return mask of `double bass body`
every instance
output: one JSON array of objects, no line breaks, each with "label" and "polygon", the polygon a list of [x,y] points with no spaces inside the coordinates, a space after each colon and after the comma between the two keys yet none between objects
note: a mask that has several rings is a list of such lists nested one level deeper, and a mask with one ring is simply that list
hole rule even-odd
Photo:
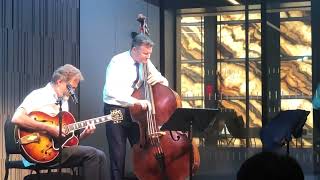
[{"label": "double bass body", "polygon": [[[152,94],[155,113],[154,118],[155,122],[155,127],[151,128],[145,111],[142,110],[141,107],[135,106],[130,108],[130,112],[133,120],[139,124],[140,134],[139,143],[133,146],[133,160],[134,172],[140,180],[185,180],[189,175],[189,170],[190,154],[192,152],[193,172],[199,168],[200,159],[198,149],[191,143],[186,134],[173,131],[171,136],[169,131],[160,132],[159,127],[163,125],[170,117],[174,112],[177,107],[181,107],[181,101],[178,95],[174,91],[167,87],[158,83],[152,87]],[[132,96],[138,99],[144,99],[145,87],[143,86],[134,92]],[[149,131],[153,128],[157,128],[151,132]]]}]

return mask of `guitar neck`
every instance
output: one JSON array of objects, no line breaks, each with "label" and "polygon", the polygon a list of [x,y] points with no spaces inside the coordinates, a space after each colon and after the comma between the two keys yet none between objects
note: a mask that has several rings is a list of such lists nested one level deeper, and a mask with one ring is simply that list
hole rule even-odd
[{"label": "guitar neck", "polygon": [[67,125],[67,129],[69,132],[82,129],[86,127],[89,123],[92,124],[96,124],[94,125],[104,123],[110,121],[112,121],[112,119],[111,115],[105,115],[107,116],[103,116],[96,118],[94,118],[78,122],[70,124]]}]

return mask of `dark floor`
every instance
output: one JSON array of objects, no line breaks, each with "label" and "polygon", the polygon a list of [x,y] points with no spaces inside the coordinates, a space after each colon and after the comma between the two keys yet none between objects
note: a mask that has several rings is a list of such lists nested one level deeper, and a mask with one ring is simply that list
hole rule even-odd
[{"label": "dark floor", "polygon": [[[195,180],[236,180],[236,174],[242,163],[247,159],[256,153],[262,150],[258,148],[217,148],[218,147],[211,148],[205,147],[207,148],[199,148],[201,159],[201,163],[200,168],[192,179]],[[313,149],[294,148],[290,150],[290,156],[294,157],[298,161],[302,168],[305,175],[305,180],[320,180],[320,173],[315,173],[315,168],[314,164],[320,164],[320,158],[314,158]],[[131,174],[126,180],[136,180]]]}]

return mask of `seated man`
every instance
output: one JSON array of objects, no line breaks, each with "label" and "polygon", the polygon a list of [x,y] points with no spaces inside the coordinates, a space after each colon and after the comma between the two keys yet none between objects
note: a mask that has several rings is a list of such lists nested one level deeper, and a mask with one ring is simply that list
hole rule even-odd
[{"label": "seated man", "polygon": [[[16,110],[11,121],[19,127],[29,129],[32,131],[41,131],[46,132],[53,137],[59,137],[59,128],[57,125],[36,121],[28,116],[31,112],[38,111],[42,112],[51,116],[56,116],[59,112],[59,105],[56,103],[60,98],[61,102],[62,111],[69,111],[68,100],[70,94],[67,88],[67,85],[75,89],[83,78],[80,70],[69,64],[60,67],[53,73],[51,81],[44,87],[33,91],[28,95],[26,97],[22,103]],[[83,175],[85,180],[106,180],[106,168],[107,164],[104,152],[92,147],[78,145],[80,146],[73,146],[62,149],[61,162],[64,166],[74,166],[81,165],[83,168]],[[80,134],[79,138],[81,139],[95,132],[95,124],[88,124],[84,131]],[[58,158],[56,158],[54,163],[58,163]],[[62,136],[67,135],[63,133]]]}]

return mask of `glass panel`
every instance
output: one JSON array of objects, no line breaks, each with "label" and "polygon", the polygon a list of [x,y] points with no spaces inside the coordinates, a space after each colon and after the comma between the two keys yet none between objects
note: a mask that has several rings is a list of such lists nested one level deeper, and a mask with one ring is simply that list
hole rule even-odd
[{"label": "glass panel", "polygon": [[[261,100],[251,100],[249,101],[251,109],[250,110],[249,115],[251,120],[249,126],[250,127],[262,127],[261,120],[262,109]],[[245,114],[246,114],[245,105],[245,100],[221,100],[220,103],[221,108],[233,109],[236,112],[237,116],[242,116],[244,125],[245,125],[246,121]]]},{"label": "glass panel", "polygon": [[202,17],[182,17],[181,19],[181,23],[201,23],[202,21]]},{"label": "glass panel", "polygon": [[281,64],[280,77],[281,75],[281,95],[284,96],[311,96],[312,94],[312,66],[311,59],[298,59],[300,60],[292,61],[282,61]]},{"label": "glass panel", "polygon": [[245,66],[244,62],[242,63],[236,63],[222,62],[217,64],[217,76],[218,88],[219,94],[226,97],[231,96],[245,96]]},{"label": "glass panel", "polygon": [[[245,14],[243,13],[239,14],[228,14],[219,16],[219,21],[244,21],[245,19]],[[261,19],[261,14],[259,13],[249,13],[249,19],[252,20],[257,19]]]},{"label": "glass panel", "polygon": [[245,32],[242,24],[224,24],[222,25],[218,25],[217,32],[218,30],[217,39],[217,45],[218,43],[217,50],[217,54],[218,59],[226,59],[241,58],[245,58]]},{"label": "glass panel", "polygon": [[261,23],[250,23],[249,28],[249,57],[252,58],[260,58],[261,56]]},{"label": "glass panel", "polygon": [[281,22],[280,25],[281,34],[280,39],[281,57],[293,56],[311,56],[311,26],[310,22],[296,21],[288,21],[284,22]]},{"label": "glass panel", "polygon": [[[245,29],[244,24],[221,24],[223,25],[218,25],[218,29],[217,42],[218,43],[217,54],[218,59],[226,59],[245,58]],[[249,57],[252,58],[257,58],[261,56],[261,23],[250,23],[249,28]]]},{"label": "glass panel", "polygon": [[250,99],[254,99],[261,98],[262,92],[261,72],[261,62],[255,62],[251,61],[250,63],[249,61],[249,95],[251,96]]},{"label": "glass panel", "polygon": [[203,107],[203,98],[203,91],[204,93],[203,86],[204,75],[203,64],[201,63],[182,63],[181,66],[181,94],[183,102],[184,107]]},{"label": "glass panel", "polygon": [[[239,147],[237,146],[245,146],[246,144],[244,132],[247,131],[248,133],[250,146],[255,147],[261,147],[262,145],[261,140],[260,142],[259,136],[260,128],[262,127],[261,120],[262,108],[261,101],[259,100],[250,100],[250,104],[249,117],[250,119],[248,132],[246,129],[245,131],[246,123],[246,109],[245,100],[221,100],[220,103],[221,108],[233,109],[236,113],[237,117],[239,117],[232,121],[233,125],[229,123],[226,123],[226,126],[227,130],[222,132],[222,133],[238,139],[231,144],[228,145]],[[231,121],[233,120],[227,119],[227,121]],[[234,128],[235,126],[239,126],[238,128]],[[226,145],[223,142],[222,145]],[[234,131],[237,129],[239,131]],[[238,121],[236,122],[233,121]]]},{"label": "glass panel", "polygon": [[250,107],[249,111],[250,121],[249,128],[256,127],[257,127],[261,128],[262,126],[262,120],[261,122],[262,116],[262,105],[261,100],[250,100],[249,103],[250,103]]},{"label": "glass panel", "polygon": [[182,107],[185,108],[204,108],[204,104],[203,97],[202,97],[199,99],[198,99],[195,97],[191,98],[185,97],[182,100]]},{"label": "glass panel", "polygon": [[183,22],[182,26],[181,27],[181,61],[192,60],[197,60],[202,61],[203,57],[203,46],[202,48],[203,37],[202,19],[198,18],[184,17],[186,18],[182,18],[181,22]]},{"label": "glass panel", "polygon": [[310,11],[289,11],[280,13],[281,18],[284,18],[280,24],[281,35],[280,37],[281,59],[280,77],[281,79],[281,110],[303,109],[309,111],[311,111],[304,127],[306,131],[301,139],[290,143],[294,147],[312,147],[313,125],[313,119],[311,99],[312,93],[312,64],[311,57],[312,53],[311,48],[311,23],[309,18],[310,16]]},{"label": "glass panel", "polygon": [[298,11],[292,11],[280,12],[280,18],[287,18],[302,17],[310,17],[310,11],[300,11],[296,10]]},{"label": "glass panel", "polygon": [[245,20],[245,14],[225,14],[227,15],[223,15],[219,16],[219,21],[234,21]]}]

